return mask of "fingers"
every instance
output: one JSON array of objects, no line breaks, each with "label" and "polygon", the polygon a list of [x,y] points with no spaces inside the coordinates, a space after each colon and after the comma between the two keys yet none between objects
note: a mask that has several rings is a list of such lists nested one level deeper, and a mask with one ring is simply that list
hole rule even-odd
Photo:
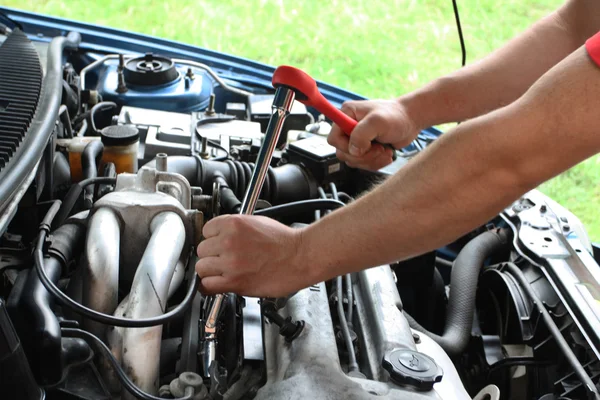
[{"label": "fingers", "polygon": [[341,108],[341,111],[359,122],[352,132],[344,132],[336,125],[332,128],[330,144],[346,153],[356,157],[363,155],[370,149],[372,141],[379,136],[373,129],[378,127],[373,125],[373,103],[366,101],[350,101],[344,103]]},{"label": "fingers", "polygon": [[196,272],[200,278],[205,278],[213,276],[223,276],[222,260],[221,262],[218,257],[208,257],[200,260],[196,263],[195,268]]},{"label": "fingers", "polygon": [[340,128],[336,125],[333,125],[332,129],[327,139],[328,143],[332,146],[341,151],[349,154],[349,136],[342,132]]},{"label": "fingers", "polygon": [[218,236],[220,233],[227,225],[231,216],[232,215],[223,215],[212,219],[205,224],[202,232],[203,236],[207,239],[211,237]]},{"label": "fingers", "polygon": [[349,166],[353,168],[359,168],[367,170],[378,170],[388,165],[393,161],[392,156],[392,151],[389,149],[384,149],[383,146],[377,144],[368,152],[361,157],[355,157],[338,150],[336,154],[337,158],[344,162]]},{"label": "fingers", "polygon": [[200,292],[206,295],[213,295],[221,293],[225,293],[230,291],[227,279],[221,276],[212,276],[201,279],[199,287]]},{"label": "fingers", "polygon": [[373,141],[385,135],[386,131],[388,128],[386,121],[380,117],[378,113],[374,112],[368,115],[356,126],[349,139],[349,154],[356,157],[362,156],[364,154],[371,148]]},{"label": "fingers", "polygon": [[197,249],[197,254],[199,258],[212,257],[218,257],[225,250],[222,245],[222,241],[218,240],[215,236],[213,236],[204,240],[198,245]]}]

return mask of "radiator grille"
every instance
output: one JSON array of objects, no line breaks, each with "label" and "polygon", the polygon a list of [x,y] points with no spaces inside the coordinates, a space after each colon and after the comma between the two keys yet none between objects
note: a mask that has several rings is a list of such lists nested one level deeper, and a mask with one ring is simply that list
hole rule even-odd
[{"label": "radiator grille", "polygon": [[0,173],[4,170],[11,158],[15,156],[17,151],[23,151],[19,147],[25,136],[33,118],[39,101],[43,74],[38,54],[30,40],[19,30],[14,30],[0,47]]}]

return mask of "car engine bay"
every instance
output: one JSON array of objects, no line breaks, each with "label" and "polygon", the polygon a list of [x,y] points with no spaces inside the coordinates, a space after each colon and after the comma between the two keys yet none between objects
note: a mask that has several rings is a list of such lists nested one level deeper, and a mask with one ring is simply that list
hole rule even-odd
[{"label": "car engine bay", "polygon": [[[194,58],[163,56],[159,47],[114,53],[101,46],[84,46],[90,32],[69,31],[50,37],[39,32],[3,27],[0,44],[0,399],[307,399],[599,399],[600,361],[600,271],[597,252],[576,216],[537,191],[530,192],[484,226],[431,253],[322,282],[284,298],[259,299],[228,293],[207,297],[198,292],[195,248],[202,240],[202,226],[215,216],[240,213],[273,110],[274,91],[270,84],[215,68]],[[309,224],[349,203],[399,169],[443,133],[433,128],[423,131],[412,145],[399,151],[393,164],[375,173],[353,169],[340,162],[326,139],[332,123],[314,110],[296,101],[283,125],[254,214],[267,216],[294,227]]]}]

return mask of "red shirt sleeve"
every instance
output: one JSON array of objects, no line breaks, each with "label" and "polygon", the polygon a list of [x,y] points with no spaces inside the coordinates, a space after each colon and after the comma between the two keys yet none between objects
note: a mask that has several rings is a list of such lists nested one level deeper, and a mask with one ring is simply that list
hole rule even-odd
[{"label": "red shirt sleeve", "polygon": [[594,61],[597,66],[600,66],[600,32],[599,32],[593,36],[586,41],[585,46],[590,58]]}]

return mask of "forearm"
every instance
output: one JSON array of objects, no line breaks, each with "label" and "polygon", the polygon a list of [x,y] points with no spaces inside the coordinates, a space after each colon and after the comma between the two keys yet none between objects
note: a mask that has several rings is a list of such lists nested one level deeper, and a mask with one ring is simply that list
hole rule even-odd
[{"label": "forearm", "polygon": [[407,104],[411,114],[422,128],[449,122],[465,121],[509,104],[521,96],[542,75],[569,54],[582,45],[587,38],[600,30],[600,2],[585,0],[573,0],[568,2],[559,9],[536,23],[527,30],[485,58],[432,82],[421,89],[401,97],[400,100]]},{"label": "forearm", "polygon": [[528,190],[600,150],[600,136],[593,132],[599,126],[597,115],[600,105],[600,71],[587,57],[581,48],[549,72],[521,98],[508,106],[462,124],[442,137],[379,187],[350,205],[333,213],[303,230],[301,252],[307,265],[316,265],[312,271],[316,279],[327,279],[340,274],[408,258],[440,247],[488,221]]}]

